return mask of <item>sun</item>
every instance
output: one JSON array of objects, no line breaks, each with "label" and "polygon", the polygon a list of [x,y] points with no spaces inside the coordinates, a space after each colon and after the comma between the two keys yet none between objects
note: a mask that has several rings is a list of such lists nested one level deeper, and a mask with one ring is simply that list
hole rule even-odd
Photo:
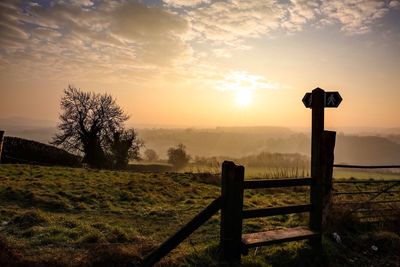
[{"label": "sun", "polygon": [[252,92],[249,90],[242,89],[237,91],[236,90],[235,97],[235,101],[236,105],[241,107],[245,107],[250,105],[252,101]]},{"label": "sun", "polygon": [[250,106],[253,102],[253,95],[258,93],[256,92],[260,90],[271,89],[275,88],[275,85],[268,82],[264,77],[250,74],[245,71],[231,71],[226,74],[222,80],[217,81],[217,87],[219,90],[232,92],[233,97],[236,107],[246,107]]}]

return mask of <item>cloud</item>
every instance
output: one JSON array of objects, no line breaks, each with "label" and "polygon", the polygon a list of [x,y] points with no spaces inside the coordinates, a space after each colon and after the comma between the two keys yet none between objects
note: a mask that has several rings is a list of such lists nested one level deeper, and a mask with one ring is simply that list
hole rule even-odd
[{"label": "cloud", "polygon": [[20,13],[19,9],[16,6],[16,1],[12,1],[8,3],[0,2],[0,42],[1,48],[8,47],[10,51],[14,51],[22,47],[24,47],[20,44],[29,39],[29,34],[25,31],[22,22],[18,21],[18,17]]},{"label": "cloud", "polygon": [[342,31],[347,33],[354,34],[361,34],[370,31],[371,27],[376,20],[382,18],[389,10],[388,6],[386,5],[384,1],[368,0],[334,0],[330,1],[324,1],[321,6],[321,12],[327,19],[337,23],[339,23]]},{"label": "cloud", "polygon": [[327,25],[338,25],[342,31],[348,34],[359,34],[368,32],[377,20],[385,16],[389,9],[400,6],[400,2],[396,0],[385,4],[385,1],[369,0],[333,0],[329,1],[311,0],[293,0],[286,2],[274,0],[254,0],[250,1],[228,0],[229,1],[204,2],[199,7],[187,10],[187,16],[191,23],[193,32],[192,34],[193,38],[199,41],[204,40],[210,41],[213,45],[217,46],[221,44],[239,48],[243,43],[244,39],[270,35],[278,31],[286,33],[292,33],[302,31],[305,26],[313,25],[319,27],[323,27]]},{"label": "cloud", "polygon": [[306,23],[316,18],[319,13],[319,1],[307,0],[292,0],[289,4],[285,10],[285,15],[281,18],[279,22],[280,26],[290,32],[301,31]]},{"label": "cloud", "polygon": [[197,8],[188,12],[188,17],[191,23],[194,34],[198,40],[205,39],[211,41],[216,44],[222,43],[235,46],[240,44],[242,39],[252,37],[258,37],[265,34],[270,31],[279,27],[278,20],[284,13],[284,9],[280,6],[276,4],[276,1],[266,0],[244,1],[233,0],[235,1],[217,2],[213,2],[208,5]]},{"label": "cloud", "polygon": [[152,69],[155,76],[164,69],[172,66],[189,55],[191,50],[184,39],[188,28],[188,22],[180,16],[160,7],[148,7],[143,4],[135,2],[118,2],[112,1],[100,2],[95,5],[90,1],[73,1],[66,5],[63,1],[53,2],[49,6],[31,5],[23,7],[20,3],[15,1],[8,4],[0,3],[0,37],[2,63],[11,62],[15,65],[19,64],[26,67],[25,73],[37,71],[57,72],[61,75],[88,77],[87,73],[100,77],[120,75],[129,79],[128,73],[132,73],[130,79],[134,80],[134,74],[143,74],[141,70],[147,70]]},{"label": "cloud", "polygon": [[400,9],[399,0],[386,1],[366,0],[333,0],[329,1],[311,0],[232,0],[222,1],[200,0],[165,0],[158,5],[147,6],[145,2],[127,1],[55,0],[46,5],[30,2],[10,1],[0,2],[0,62],[2,69],[15,69],[21,76],[49,72],[54,77],[80,77],[84,79],[125,79],[131,81],[155,80],[161,77],[180,77],[193,78],[192,72],[206,81],[223,80],[228,69],[221,70],[216,77],[216,68],[209,58],[229,58],[234,56],[237,49],[251,49],[248,39],[291,33],[298,33],[309,27],[322,27],[337,25],[341,31],[347,34],[363,34],[371,30],[376,23],[387,14],[390,9]]},{"label": "cloud", "polygon": [[164,0],[162,1],[168,5],[170,5],[176,7],[192,7],[197,6],[203,3],[209,3],[212,1],[210,0]]},{"label": "cloud", "polygon": [[391,2],[390,0],[389,6],[390,8],[399,9],[400,9],[400,1],[396,0],[392,0]]}]

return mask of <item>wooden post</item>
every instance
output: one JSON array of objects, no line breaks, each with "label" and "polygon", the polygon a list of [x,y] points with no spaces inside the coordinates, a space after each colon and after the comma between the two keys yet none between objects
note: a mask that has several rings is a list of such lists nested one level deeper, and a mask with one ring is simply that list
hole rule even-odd
[{"label": "wooden post", "polygon": [[4,133],[5,133],[4,131],[0,131],[0,162],[1,164],[2,152],[4,137]]},{"label": "wooden post", "polygon": [[232,161],[224,161],[222,165],[221,194],[221,218],[220,237],[221,259],[228,262],[240,262],[242,247],[242,243],[241,239],[242,235],[242,222],[243,202],[244,180],[244,167],[235,165]]},{"label": "wooden post", "polygon": [[332,187],[333,168],[334,160],[334,151],[336,136],[336,132],[330,131],[324,131],[322,143],[323,143],[322,150],[322,161],[324,180],[323,178],[322,194],[323,192],[322,201],[323,206],[322,211],[322,230],[327,223],[330,207],[331,209]]},{"label": "wooden post", "polygon": [[321,193],[323,178],[323,171],[321,159],[321,155],[322,139],[324,128],[324,113],[325,91],[319,88],[317,88],[312,91],[312,137],[311,144],[312,148],[311,155],[311,176],[312,180],[311,182],[310,199],[312,207],[312,211],[310,214],[310,227],[312,230],[320,232],[322,225],[322,191]]},{"label": "wooden post", "polygon": [[321,154],[322,140],[324,128],[324,119],[325,97],[325,91],[319,88],[317,88],[312,91],[312,117],[311,150],[311,175],[310,200],[312,206],[310,214],[310,221],[309,223],[310,229],[319,233],[321,233],[314,238],[310,239],[310,244],[314,249],[321,250],[322,248],[322,215],[323,205],[322,201],[323,197],[322,189],[323,177],[323,171],[321,159]]}]

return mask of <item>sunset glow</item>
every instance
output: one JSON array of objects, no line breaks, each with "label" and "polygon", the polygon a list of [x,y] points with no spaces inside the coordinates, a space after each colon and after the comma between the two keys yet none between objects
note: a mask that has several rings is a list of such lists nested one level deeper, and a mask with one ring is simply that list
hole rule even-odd
[{"label": "sunset glow", "polygon": [[171,125],[183,127],[208,127],[238,125],[269,125],[309,127],[309,111],[300,103],[304,93],[318,87],[328,90],[340,91],[344,99],[340,108],[332,116],[328,111],[327,126],[362,126],[399,127],[400,75],[400,0],[332,1],[285,1],[267,0],[245,1],[184,1],[172,0],[140,1],[40,0],[34,1],[4,1],[0,3],[1,30],[0,35],[0,107],[1,117],[27,117],[57,122],[59,111],[59,101],[63,90],[70,84],[83,90],[112,94],[131,117],[128,123],[132,125]]},{"label": "sunset glow", "polygon": [[252,100],[252,96],[250,91],[246,90],[242,89],[244,90],[240,90],[235,93],[235,101],[237,105],[242,107],[247,106],[251,103]]}]

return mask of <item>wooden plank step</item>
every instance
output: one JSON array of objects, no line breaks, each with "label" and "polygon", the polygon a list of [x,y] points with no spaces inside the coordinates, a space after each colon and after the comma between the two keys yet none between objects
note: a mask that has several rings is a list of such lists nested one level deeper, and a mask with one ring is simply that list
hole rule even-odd
[{"label": "wooden plank step", "polygon": [[293,228],[283,229],[261,232],[246,234],[242,235],[242,242],[245,247],[248,248],[261,246],[275,244],[285,242],[300,240],[304,239],[308,239],[319,236],[319,233],[311,230],[307,227],[295,227]]}]

